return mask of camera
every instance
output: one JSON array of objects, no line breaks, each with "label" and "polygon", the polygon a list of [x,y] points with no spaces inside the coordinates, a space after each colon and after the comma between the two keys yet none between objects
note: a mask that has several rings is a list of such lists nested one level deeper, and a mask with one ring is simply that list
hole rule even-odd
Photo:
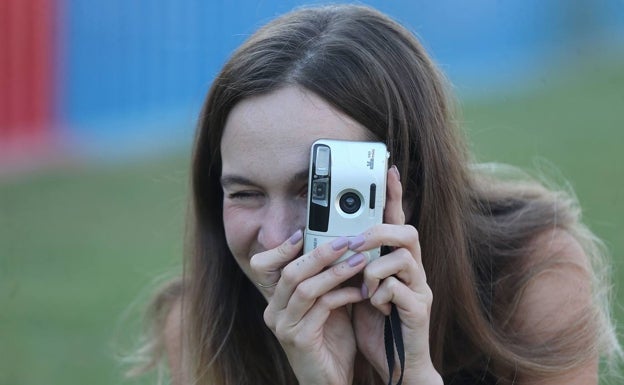
[{"label": "camera", "polygon": [[[311,146],[308,188],[307,217],[304,241],[304,254],[320,245],[342,236],[356,236],[375,224],[382,223],[385,204],[386,182],[389,155],[385,143],[319,139]],[[369,262],[380,256],[380,248],[364,252]],[[339,263],[355,253],[349,250],[335,263]]]}]

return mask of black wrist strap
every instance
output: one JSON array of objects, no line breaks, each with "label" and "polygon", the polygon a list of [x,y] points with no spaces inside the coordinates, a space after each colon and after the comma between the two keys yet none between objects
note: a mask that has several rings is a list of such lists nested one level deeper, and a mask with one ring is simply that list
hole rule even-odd
[{"label": "black wrist strap", "polygon": [[395,347],[398,354],[400,369],[400,377],[396,385],[401,385],[403,378],[405,360],[405,356],[400,317],[396,306],[393,302],[391,305],[391,314],[385,318],[384,331],[384,341],[389,372],[388,385],[392,385],[392,380],[395,363]]}]

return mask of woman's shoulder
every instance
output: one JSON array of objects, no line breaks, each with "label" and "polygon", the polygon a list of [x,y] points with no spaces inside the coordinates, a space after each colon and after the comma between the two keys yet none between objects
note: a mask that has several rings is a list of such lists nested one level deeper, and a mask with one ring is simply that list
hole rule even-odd
[{"label": "woman's shoulder", "polygon": [[598,364],[601,351],[599,334],[600,320],[598,316],[600,309],[593,293],[593,275],[590,257],[579,240],[568,231],[559,227],[543,232],[533,240],[533,252],[528,259],[530,264],[529,271],[535,271],[535,275],[530,275],[517,304],[517,308],[511,320],[513,335],[520,336],[524,342],[533,347],[555,347],[560,349],[560,357],[568,361],[568,370],[552,377],[547,383],[558,384],[597,384]]},{"label": "woman's shoulder", "polygon": [[[183,300],[184,285],[181,276],[169,280],[158,287],[154,292],[145,310],[145,327],[140,344],[128,359],[134,364],[128,371],[128,375],[132,377],[140,375],[164,364],[165,359],[171,368],[172,362],[180,362],[182,355],[182,333],[183,313],[184,309]],[[178,385],[181,382],[173,382]]]},{"label": "woman's shoulder", "polygon": [[[148,317],[151,321],[152,355],[156,360],[160,361],[164,359],[169,368],[172,385],[178,385],[186,383],[184,374],[186,365],[184,365],[185,347],[184,325],[187,321],[186,313],[187,309],[184,292],[185,284],[180,276],[167,282],[157,290],[148,308]],[[158,361],[156,365],[162,364]]]},{"label": "woman's shoulder", "polygon": [[593,300],[592,291],[592,282],[593,276],[590,258],[578,239],[565,229],[559,228],[555,228],[542,232],[532,240],[531,252],[526,261],[527,280],[520,296],[512,323],[516,332],[529,338],[535,343],[544,343],[576,323],[579,319],[584,318],[583,313],[592,307]]}]

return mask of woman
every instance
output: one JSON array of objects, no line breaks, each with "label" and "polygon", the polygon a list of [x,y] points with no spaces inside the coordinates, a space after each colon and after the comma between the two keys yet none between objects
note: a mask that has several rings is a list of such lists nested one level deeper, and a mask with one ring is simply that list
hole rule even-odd
[{"label": "woman", "polygon": [[[575,202],[566,195],[527,181],[504,181],[471,164],[462,136],[455,126],[443,78],[416,39],[402,27],[373,9],[355,6],[334,6],[298,10],[273,21],[253,35],[237,50],[214,81],[201,114],[195,146],[192,177],[194,243],[182,278],[163,290],[154,304],[156,354],[165,349],[174,384],[351,384],[377,384],[397,381],[401,368],[389,372],[383,345],[383,320],[394,303],[400,316],[405,352],[404,383],[409,384],[537,383],[542,384],[596,384],[600,354],[621,355],[604,298],[604,277],[599,276],[600,253],[590,233],[579,223]],[[353,238],[340,238],[302,256],[302,229],[305,225],[308,156],[311,143],[320,138],[384,141],[391,154],[384,222]],[[384,245],[393,249],[381,258],[367,264],[360,252]],[[357,252],[347,261],[328,267],[348,250]]]}]

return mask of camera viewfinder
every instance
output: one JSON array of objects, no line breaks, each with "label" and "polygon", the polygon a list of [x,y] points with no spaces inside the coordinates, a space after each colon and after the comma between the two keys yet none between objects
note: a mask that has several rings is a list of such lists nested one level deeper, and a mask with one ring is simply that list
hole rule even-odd
[{"label": "camera viewfinder", "polygon": [[315,167],[315,174],[318,176],[325,176],[329,175],[330,148],[326,146],[318,146],[316,150]]}]

